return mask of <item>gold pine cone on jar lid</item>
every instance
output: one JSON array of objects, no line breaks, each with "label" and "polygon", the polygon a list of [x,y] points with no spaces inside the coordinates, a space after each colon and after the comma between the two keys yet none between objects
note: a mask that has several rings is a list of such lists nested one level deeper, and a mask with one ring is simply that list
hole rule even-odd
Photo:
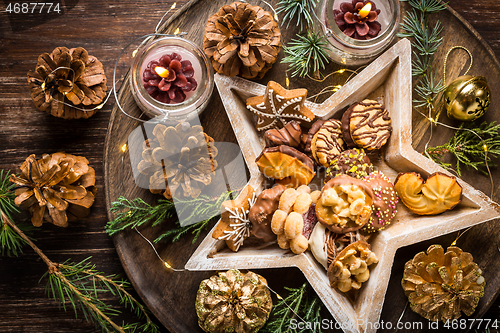
[{"label": "gold pine cone on jar lid", "polygon": [[476,76],[464,75],[454,80],[446,89],[444,93],[444,102],[448,117],[463,121],[472,121],[477,119],[484,115],[490,106],[491,100],[491,93],[485,77],[481,76]]}]

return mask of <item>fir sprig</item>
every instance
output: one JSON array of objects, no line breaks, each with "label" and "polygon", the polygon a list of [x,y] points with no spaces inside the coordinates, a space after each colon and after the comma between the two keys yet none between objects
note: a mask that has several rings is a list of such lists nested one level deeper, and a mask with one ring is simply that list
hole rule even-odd
[{"label": "fir sprig", "polygon": [[291,76],[296,76],[305,77],[309,72],[318,73],[321,69],[325,69],[325,64],[328,64],[327,44],[323,37],[316,33],[309,31],[305,36],[297,35],[297,39],[292,39],[288,45],[284,47],[285,56],[281,62],[284,63],[289,64],[293,71]]},{"label": "fir sprig", "polygon": [[[320,327],[321,319],[320,313],[322,304],[317,295],[310,295],[308,289],[308,284],[304,283],[300,288],[285,288],[289,293],[287,297],[279,301],[273,308],[268,321],[261,331],[264,333],[304,333],[302,332],[318,333],[322,332]],[[293,325],[292,318],[299,322],[305,322],[301,329],[298,329],[298,325]]]},{"label": "fir sprig", "polygon": [[444,162],[443,159],[447,154],[452,154],[456,160],[455,167],[457,174],[461,177],[461,171],[464,166],[481,172],[487,175],[486,161],[490,167],[494,165],[493,159],[500,157],[500,123],[492,122],[493,123],[484,122],[478,126],[473,123],[467,124],[462,123],[460,128],[470,130],[458,130],[448,142],[440,146],[427,148],[426,153],[437,163],[447,169],[451,169],[452,164]]},{"label": "fir sprig", "polygon": [[[13,190],[15,185],[9,181],[10,175],[10,171],[5,172],[1,169],[0,174],[0,211],[4,213],[0,215],[0,247],[1,245],[0,254],[3,256],[17,256],[23,252],[23,247],[27,244],[10,226],[7,222],[6,218],[13,220],[13,216],[19,213],[18,207],[14,204],[15,194]],[[19,224],[18,227],[25,232],[29,231],[31,225],[27,224]]]},{"label": "fir sprig", "polygon": [[[153,227],[162,224],[166,219],[178,216],[182,217],[183,225],[177,220],[174,227],[164,232],[153,241],[157,242],[170,239],[173,242],[177,241],[183,236],[189,234],[194,235],[192,242],[194,243],[209,224],[213,218],[220,215],[221,203],[233,197],[237,196],[237,192],[224,192],[219,198],[211,198],[205,195],[202,195],[194,199],[179,199],[174,202],[166,199],[160,199],[156,205],[152,206],[140,198],[130,200],[124,197],[119,197],[117,201],[113,202],[110,211],[115,214],[116,218],[112,221],[108,222],[106,226],[106,232],[112,236],[124,230],[136,228],[144,225],[149,224]],[[198,222],[199,216],[208,217]]]},{"label": "fir sprig", "polygon": [[287,22],[286,28],[288,29],[290,24],[292,20],[296,20],[296,25],[299,26],[300,24],[300,30],[303,31],[308,25],[311,26],[313,25],[313,17],[311,14],[317,4],[318,0],[280,0],[277,5],[277,13],[280,13],[284,12],[283,22]]},{"label": "fir sprig", "polygon": [[412,45],[414,49],[414,58],[412,64],[412,75],[418,77],[415,87],[415,91],[420,98],[414,100],[414,106],[417,108],[425,108],[428,114],[432,114],[436,108],[436,102],[440,93],[445,89],[444,83],[436,78],[432,67],[434,54],[442,43],[443,39],[441,35],[443,28],[439,20],[431,27],[428,21],[428,15],[446,9],[446,4],[438,0],[399,0],[409,3],[413,8],[406,16],[401,24],[403,32],[398,34],[399,37],[407,37],[412,39]]}]

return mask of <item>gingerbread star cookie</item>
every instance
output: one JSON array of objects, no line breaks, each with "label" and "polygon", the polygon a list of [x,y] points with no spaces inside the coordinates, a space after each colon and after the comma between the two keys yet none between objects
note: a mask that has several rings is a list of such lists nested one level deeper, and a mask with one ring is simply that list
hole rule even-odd
[{"label": "gingerbread star cookie", "polygon": [[294,119],[298,122],[311,122],[315,116],[304,104],[307,94],[307,89],[301,89],[287,90],[274,81],[270,81],[267,86],[264,96],[257,96],[247,99],[246,103],[248,109],[258,116],[256,127],[258,131],[263,131],[274,128],[281,128]]},{"label": "gingerbread star cookie", "polygon": [[249,209],[255,204],[256,196],[253,188],[248,184],[242,191],[236,200],[229,200],[222,203],[221,208],[221,219],[214,231],[212,235],[213,238],[225,241],[228,247],[233,251],[237,251],[243,243],[251,234],[252,225],[249,219]]}]

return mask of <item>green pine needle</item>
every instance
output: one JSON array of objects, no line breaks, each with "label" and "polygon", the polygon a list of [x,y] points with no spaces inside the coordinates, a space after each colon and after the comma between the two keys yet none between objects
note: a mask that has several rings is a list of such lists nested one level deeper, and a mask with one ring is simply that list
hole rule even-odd
[{"label": "green pine needle", "polygon": [[325,64],[329,63],[326,45],[327,44],[323,37],[313,32],[308,32],[306,36],[301,35],[297,35],[297,39],[292,39],[288,45],[283,47],[286,57],[280,62],[289,64],[292,70],[293,70],[292,75],[294,77],[298,75],[302,77],[306,76],[311,71],[315,73],[320,71],[320,69],[325,69]]},{"label": "green pine needle", "polygon": [[[184,226],[181,225],[178,219],[175,223],[175,227],[166,231],[156,238],[153,242],[158,242],[162,240],[169,240],[175,242],[185,235],[190,234],[194,236],[192,241],[194,244],[201,234],[208,226],[210,221],[215,217],[220,215],[220,209],[222,202],[238,196],[236,191],[223,193],[219,198],[211,198],[205,195],[202,195],[194,199],[178,199],[175,203],[169,200],[163,199],[158,200],[158,204],[153,207],[140,198],[130,200],[120,196],[117,201],[112,203],[111,212],[115,214],[116,218],[112,221],[108,222],[106,226],[106,232],[111,236],[125,230],[134,228],[149,224],[153,227],[162,224],[166,219],[178,216],[182,216]],[[205,219],[198,222],[198,216],[209,216]]]},{"label": "green pine needle", "polygon": [[[486,160],[489,166],[495,166],[493,159],[500,157],[500,123],[492,122],[493,123],[484,122],[478,126],[473,123],[468,124],[462,123],[461,128],[466,128],[471,130],[478,134],[483,140],[482,142],[477,135],[470,131],[464,130],[456,131],[453,137],[446,143],[440,146],[428,148],[426,152],[434,161],[446,169],[450,170],[453,164],[443,162],[443,158],[448,154],[452,154],[456,160],[455,165],[456,172],[460,176],[463,167],[471,168],[484,174],[488,175],[486,167]],[[487,148],[487,155],[484,149],[485,144]]]},{"label": "green pine needle", "polygon": [[[317,295],[310,295],[308,289],[308,284],[304,283],[300,288],[285,288],[289,293],[287,297],[279,301],[273,308],[268,321],[260,332],[265,333],[301,333],[305,332],[312,333],[322,333],[320,326],[322,320],[320,313],[322,304]],[[293,323],[302,323],[302,319],[305,322],[302,329],[294,328]],[[301,317],[299,318],[295,315],[297,314]]]},{"label": "green pine needle", "polygon": [[[104,332],[134,332],[138,330],[142,332],[155,333],[159,332],[159,328],[150,318],[149,311],[130,294],[125,290],[131,287],[130,283],[120,279],[115,275],[106,276],[102,273],[96,270],[95,265],[90,264],[90,257],[78,263],[71,263],[67,261],[61,264],[55,264],[56,269],[50,269],[42,278],[48,275],[46,290],[47,295],[55,300],[65,312],[69,304],[73,310],[76,318],[81,312],[86,320],[93,323]],[[138,318],[146,323],[116,324],[111,318],[122,314],[119,310],[115,309],[101,301],[99,297],[107,292],[119,298],[121,303]]]},{"label": "green pine needle", "polygon": [[433,13],[441,11],[446,9],[447,7],[447,3],[444,3],[440,0],[399,0],[403,2],[408,2],[413,8],[426,14],[429,13]]},{"label": "green pine needle", "polygon": [[300,32],[307,28],[307,26],[313,26],[313,17],[311,14],[316,6],[318,1],[319,0],[280,0],[277,5],[277,13],[281,13],[284,12],[283,22],[287,22],[286,28],[288,29],[290,24],[292,20],[296,20],[296,26],[300,26]]}]

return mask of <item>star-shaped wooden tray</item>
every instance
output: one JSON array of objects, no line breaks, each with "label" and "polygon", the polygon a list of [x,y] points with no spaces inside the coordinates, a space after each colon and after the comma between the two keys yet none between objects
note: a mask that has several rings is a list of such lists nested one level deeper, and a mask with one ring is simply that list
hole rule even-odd
[{"label": "star-shaped wooden tray", "polygon": [[[226,248],[223,241],[213,239],[210,232],[184,267],[189,270],[261,269],[266,268],[299,267],[335,319],[342,324],[344,332],[375,332],[374,325],[380,317],[395,255],[399,248],[459,230],[500,217],[500,207],[484,194],[463,181],[458,180],[463,189],[463,200],[455,209],[436,216],[418,216],[412,213],[403,205],[399,204],[397,217],[388,228],[374,235],[370,240],[372,249],[379,258],[379,263],[372,269],[370,278],[363,286],[355,299],[351,300],[344,294],[330,287],[325,270],[314,258],[310,252],[299,255],[280,249],[277,245],[260,248],[244,246],[235,254]],[[449,173],[412,148],[412,93],[411,70],[411,45],[407,39],[400,41],[366,68],[337,92],[321,104],[306,102],[308,106],[318,118],[340,118],[342,111],[350,105],[366,98],[381,98],[392,118],[393,132],[387,145],[383,150],[378,160],[373,161],[376,167],[394,181],[399,172],[417,171],[426,177],[435,172]],[[256,158],[264,147],[262,133],[257,132],[250,112],[245,108],[246,97],[264,95],[266,86],[242,79],[216,75],[215,82],[251,175],[249,183],[256,191],[261,191],[264,179],[255,163]]]}]

